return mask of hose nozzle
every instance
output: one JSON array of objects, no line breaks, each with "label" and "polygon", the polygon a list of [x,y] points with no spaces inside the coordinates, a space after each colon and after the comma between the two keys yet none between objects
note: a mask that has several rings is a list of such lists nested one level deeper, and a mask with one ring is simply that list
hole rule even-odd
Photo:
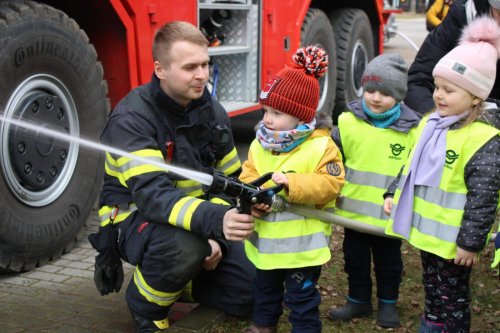
[{"label": "hose nozzle", "polygon": [[260,186],[270,180],[272,176],[272,172],[265,174],[251,183],[242,183],[239,179],[227,176],[220,172],[215,172],[213,176],[213,181],[209,189],[210,193],[221,193],[238,199],[238,209],[241,213],[250,214],[252,204],[263,203],[269,205],[273,210],[278,211],[284,210],[286,202],[278,193],[283,189],[283,185],[281,184],[268,188],[261,188]]}]

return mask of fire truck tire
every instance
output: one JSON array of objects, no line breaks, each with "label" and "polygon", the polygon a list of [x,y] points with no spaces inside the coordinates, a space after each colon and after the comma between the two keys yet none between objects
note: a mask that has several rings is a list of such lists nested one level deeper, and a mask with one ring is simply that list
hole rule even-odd
[{"label": "fire truck tire", "polygon": [[329,19],[323,11],[315,8],[308,9],[308,11],[304,20],[301,31],[301,46],[315,45],[321,47],[326,51],[329,56],[329,65],[328,70],[323,77],[319,79],[320,87],[320,98],[317,112],[323,112],[331,116],[334,108],[336,86],[337,80],[337,74],[334,63],[336,56],[335,37]]},{"label": "fire truck tire", "polygon": [[358,99],[362,97],[361,78],[367,64],[374,56],[374,44],[370,21],[367,16],[362,10],[353,8],[345,8],[341,9],[337,9],[329,14],[335,35],[337,48],[337,86],[335,108],[335,113],[339,113],[345,110],[346,106],[350,101]]},{"label": "fire truck tire", "polygon": [[[0,120],[0,271],[15,272],[28,271],[68,252],[74,245],[95,204],[103,174],[103,154],[80,146],[75,141],[54,137],[35,131],[37,127],[55,129],[75,137],[97,140],[104,124],[109,106],[106,83],[103,79],[103,67],[97,60],[97,55],[87,36],[74,21],[60,11],[46,5],[24,0],[0,2],[0,103],[0,115],[7,120],[18,120],[18,124]],[[29,122],[37,126],[31,129],[21,126]]]}]

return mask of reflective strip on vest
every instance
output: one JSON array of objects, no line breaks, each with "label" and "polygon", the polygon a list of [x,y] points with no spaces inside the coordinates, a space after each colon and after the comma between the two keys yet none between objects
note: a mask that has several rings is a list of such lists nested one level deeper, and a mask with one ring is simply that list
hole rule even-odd
[{"label": "reflective strip on vest", "polygon": [[113,220],[113,224],[115,224],[123,221],[131,214],[137,210],[137,206],[132,202],[127,209],[124,209],[111,206],[103,206],[99,209],[98,213],[100,217],[101,224],[102,228],[111,222],[111,215],[114,214],[113,211],[118,208],[118,213]]},{"label": "reflective strip on vest", "polygon": [[387,189],[392,182],[395,178],[395,176],[392,176],[363,171],[355,170],[346,167],[345,169],[346,179],[348,179],[350,183],[356,184],[373,186],[378,188]]},{"label": "reflective strip on vest", "polygon": [[[446,135],[446,156],[443,156],[443,170],[439,187],[430,187],[422,185],[415,185],[413,205],[413,214],[409,242],[417,248],[434,254],[446,259],[453,259],[456,255],[456,240],[460,230],[466,201],[467,190],[464,172],[467,165],[476,152],[493,137],[499,133],[497,129],[481,123],[476,122],[462,128],[448,131]],[[405,177],[407,177],[409,166],[413,157],[413,153],[411,153],[402,175],[398,188],[395,193],[393,207],[386,231],[390,235],[402,237],[394,232],[392,217],[397,207]],[[417,133],[420,137],[427,120],[426,116],[419,125]]]},{"label": "reflective strip on vest", "polygon": [[[314,219],[307,218],[286,211],[282,212],[272,212],[261,218],[255,218],[256,224],[253,235],[245,241],[245,250],[248,258],[259,269],[289,268],[320,265],[328,261],[331,256],[329,246],[329,242],[331,234],[331,225]],[[314,171],[321,160],[328,143],[329,137],[318,137],[313,139],[309,139],[300,144],[292,153],[272,154],[262,148],[258,141],[254,140],[250,148],[257,172],[261,175],[271,170],[282,171],[292,170],[297,173],[310,173]],[[329,208],[334,207],[334,201],[324,207]],[[283,190],[280,195],[286,196]]]},{"label": "reflective strip on vest", "polygon": [[154,163],[158,163],[163,164],[164,162],[162,153],[158,150],[148,149],[132,152],[132,154],[142,158],[141,160],[137,160],[129,157],[121,157],[115,160],[109,153],[106,153],[105,169],[107,174],[118,179],[123,186],[127,187],[126,182],[131,178],[135,176],[151,172],[167,172],[160,167],[143,160],[142,159],[147,159]]},{"label": "reflective strip on vest", "polygon": [[401,132],[388,128],[378,128],[357,117],[351,112],[343,112],[339,118],[338,123],[345,161],[345,183],[342,189],[341,194],[337,201],[337,210],[335,214],[363,223],[382,228],[386,227],[388,218],[383,209],[384,200],[383,195],[403,166],[411,144],[413,130],[408,133]]},{"label": "reflective strip on vest", "polygon": [[192,197],[185,197],[176,202],[176,203],[173,207],[170,215],[169,216],[168,223],[186,230],[191,230],[191,223],[193,215],[196,209],[204,200],[199,199]]},{"label": "reflective strip on vest", "polygon": [[[443,224],[435,220],[423,217],[423,216],[413,211],[412,219],[412,223],[413,227],[417,229],[421,233],[440,239],[447,242],[455,242],[461,226],[456,226]],[[397,205],[393,205],[393,211],[397,210],[396,209]]]},{"label": "reflective strip on vest", "polygon": [[268,239],[260,237],[255,231],[249,239],[249,241],[254,247],[258,248],[260,254],[278,254],[302,252],[310,251],[320,249],[329,244],[330,237],[321,232],[309,235],[279,239]]},{"label": "reflective strip on vest", "polygon": [[[439,188],[433,188],[425,186],[417,185],[414,190],[414,195],[419,198],[432,203],[439,203],[440,206],[448,209],[463,210],[466,202],[466,193],[460,193],[446,192]],[[403,184],[407,176],[401,176],[400,184]]]},{"label": "reflective strip on vest", "polygon": [[146,298],[148,302],[154,303],[160,306],[166,307],[172,305],[180,296],[183,290],[183,289],[178,291],[169,293],[156,290],[148,285],[140,271],[139,266],[136,266],[134,273],[134,282],[138,289],[141,295]]},{"label": "reflective strip on vest", "polygon": [[[387,220],[388,218],[387,214],[384,213],[383,205],[379,205],[372,203],[364,201],[349,198],[345,197],[338,198],[337,206],[338,210],[335,211],[335,215],[336,214],[352,218],[360,217],[356,215],[366,216],[375,219],[383,220]],[[351,217],[349,213],[350,212],[354,213]],[[344,210],[344,212],[340,213],[340,209]]]},{"label": "reflective strip on vest", "polygon": [[241,162],[237,153],[237,151],[235,147],[233,147],[233,149],[217,163],[216,169],[226,175],[230,175],[237,171],[241,166]]}]

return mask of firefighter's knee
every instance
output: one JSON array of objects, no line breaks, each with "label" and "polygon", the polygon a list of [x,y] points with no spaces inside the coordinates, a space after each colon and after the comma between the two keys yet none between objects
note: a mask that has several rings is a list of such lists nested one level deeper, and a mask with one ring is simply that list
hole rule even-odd
[{"label": "firefighter's knee", "polygon": [[[207,239],[190,232],[180,229],[174,228],[168,236],[169,237],[158,238],[153,241],[149,249],[149,253],[147,261],[150,261],[151,266],[155,266],[154,270],[168,281],[180,283],[186,283],[199,273],[202,268],[204,258],[210,255],[211,249]],[[147,267],[146,262],[143,262],[143,268]]]}]

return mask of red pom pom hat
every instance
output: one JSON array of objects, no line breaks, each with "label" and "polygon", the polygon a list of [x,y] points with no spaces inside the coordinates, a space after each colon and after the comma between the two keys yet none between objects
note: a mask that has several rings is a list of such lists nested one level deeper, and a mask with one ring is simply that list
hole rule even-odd
[{"label": "red pom pom hat", "polygon": [[327,71],[328,65],[328,56],[323,49],[315,46],[308,46],[297,50],[293,57],[293,62],[280,71],[268,81],[260,95],[260,103],[296,117],[302,121],[309,123],[314,119],[317,107],[319,102],[320,92],[318,79]]}]

